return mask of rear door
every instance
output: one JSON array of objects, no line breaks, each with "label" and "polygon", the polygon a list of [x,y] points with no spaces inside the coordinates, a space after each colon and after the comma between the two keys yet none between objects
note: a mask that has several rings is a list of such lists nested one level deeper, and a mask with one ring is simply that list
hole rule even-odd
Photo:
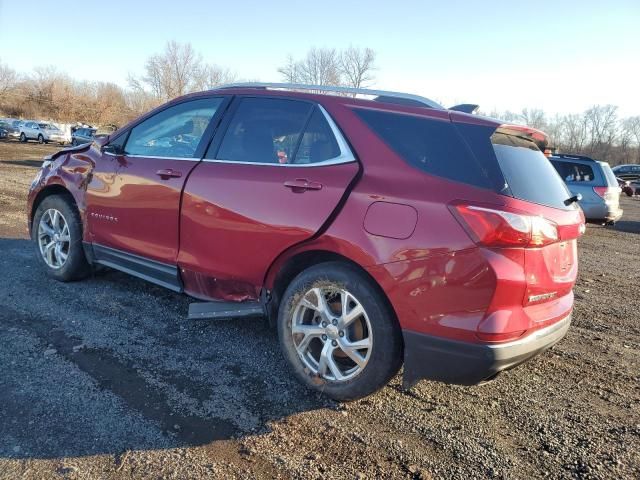
[{"label": "rear door", "polygon": [[195,168],[185,187],[181,218],[181,241],[178,259],[186,292],[202,298],[220,298],[240,300],[257,296],[268,267],[287,248],[313,237],[331,216],[359,171],[359,166],[341,134],[329,116],[320,106],[310,102],[292,99],[261,97],[237,97],[203,162]]},{"label": "rear door", "polygon": [[87,219],[89,232],[96,251],[102,246],[175,266],[178,248],[179,228],[179,213],[181,194],[186,179],[193,168],[201,159],[213,127],[220,115],[227,100],[223,97],[214,97],[194,99],[171,105],[159,111],[116,137],[104,147],[93,171],[93,177],[87,189]]}]

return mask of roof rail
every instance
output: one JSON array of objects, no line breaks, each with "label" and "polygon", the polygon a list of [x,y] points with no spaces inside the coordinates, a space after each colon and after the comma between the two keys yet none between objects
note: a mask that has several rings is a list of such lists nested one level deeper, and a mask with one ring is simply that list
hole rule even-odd
[{"label": "roof rail", "polygon": [[394,100],[399,99],[404,100],[403,104],[410,104],[424,106],[434,109],[445,109],[436,102],[425,97],[406,93],[350,87],[337,86],[284,83],[245,82],[243,83],[237,83],[225,84],[213,89],[215,90],[233,88],[246,88],[269,89],[277,90],[310,91],[313,93],[326,93],[345,94],[373,96],[375,100],[393,103]]},{"label": "roof rail", "polygon": [[571,160],[572,159],[576,160],[591,161],[596,162],[596,160],[590,157],[584,155],[572,154],[565,154],[555,153],[550,156],[563,159],[567,159]]}]

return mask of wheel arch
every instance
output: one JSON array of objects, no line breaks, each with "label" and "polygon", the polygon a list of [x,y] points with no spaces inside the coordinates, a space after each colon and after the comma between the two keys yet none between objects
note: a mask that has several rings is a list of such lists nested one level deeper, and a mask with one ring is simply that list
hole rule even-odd
[{"label": "wheel arch", "polygon": [[275,326],[280,301],[287,287],[296,276],[303,271],[315,265],[330,262],[340,262],[355,269],[367,278],[383,300],[392,314],[395,322],[399,325],[397,314],[389,298],[383,288],[369,272],[358,263],[348,257],[330,250],[318,249],[309,249],[291,254],[285,258],[281,257],[272,264],[265,282],[265,287],[271,292],[267,306],[267,315],[270,326]]},{"label": "wheel arch", "polygon": [[74,207],[78,209],[77,203],[71,192],[64,186],[60,184],[55,183],[48,185],[38,192],[33,201],[29,214],[29,223],[30,231],[33,226],[33,220],[37,209],[44,199],[52,195],[63,195],[69,197]]}]

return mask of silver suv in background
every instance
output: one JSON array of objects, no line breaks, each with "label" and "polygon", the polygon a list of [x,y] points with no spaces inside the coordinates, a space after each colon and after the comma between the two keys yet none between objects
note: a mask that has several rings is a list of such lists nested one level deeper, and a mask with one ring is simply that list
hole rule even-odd
[{"label": "silver suv in background", "polygon": [[582,195],[579,203],[587,220],[597,222],[611,224],[617,221],[622,216],[623,212],[619,205],[621,189],[611,168],[607,162],[598,161],[586,156],[579,155],[553,154],[549,159],[573,195]]},{"label": "silver suv in background", "polygon": [[62,144],[66,143],[67,140],[65,134],[57,127],[51,124],[32,121],[26,121],[20,127],[20,134],[19,138],[21,142],[26,142],[29,140],[37,140],[40,144],[45,143],[54,142]]}]

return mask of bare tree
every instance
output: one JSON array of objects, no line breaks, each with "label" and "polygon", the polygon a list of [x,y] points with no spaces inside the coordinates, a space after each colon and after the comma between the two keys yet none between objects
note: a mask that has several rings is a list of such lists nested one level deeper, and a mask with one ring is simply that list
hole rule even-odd
[{"label": "bare tree", "polygon": [[376,54],[371,48],[358,48],[351,46],[339,54],[339,69],[342,76],[341,83],[354,88],[366,88],[373,82],[374,78],[373,72],[375,69],[375,60]]},{"label": "bare tree", "polygon": [[284,80],[291,83],[301,83],[319,85],[335,86],[344,84],[341,74],[341,55],[334,49],[312,47],[303,59],[296,61],[290,55],[287,59],[287,63],[278,69]]},{"label": "bare tree", "polygon": [[606,161],[610,148],[616,139],[618,125],[617,112],[617,107],[612,105],[606,105],[602,106],[598,105],[592,107],[586,111],[584,115],[589,135],[589,153],[600,157]]},{"label": "bare tree", "polygon": [[538,109],[534,109],[524,108],[519,116],[523,123],[531,127],[539,129],[544,129],[547,125],[544,111]]},{"label": "bare tree", "polygon": [[145,74],[139,79],[132,79],[131,86],[138,89],[147,87],[160,100],[168,100],[187,93],[194,89],[194,84],[201,78],[203,66],[201,57],[189,43],[181,44],[175,41],[170,41],[166,45],[163,53],[152,55],[145,63]]},{"label": "bare tree", "polygon": [[15,71],[8,66],[4,64],[0,63],[0,96],[4,95],[7,92],[15,87],[18,81],[18,76]]},{"label": "bare tree", "polygon": [[299,62],[295,60],[291,55],[287,55],[287,63],[281,67],[278,68],[278,72],[282,75],[284,81],[288,83],[302,83],[302,76],[299,67]]},{"label": "bare tree", "polygon": [[561,144],[567,151],[579,153],[583,151],[588,142],[587,133],[587,126],[584,115],[573,114],[562,117],[562,123],[561,128],[562,136],[562,140]]},{"label": "bare tree", "polygon": [[303,83],[318,85],[340,85],[339,57],[335,49],[315,48],[311,48],[307,54],[304,60],[300,63],[299,68]]},{"label": "bare tree", "polygon": [[199,78],[196,79],[194,83],[196,90],[204,90],[211,89],[224,84],[236,81],[237,75],[229,70],[219,66],[211,64],[212,65],[203,65]]},{"label": "bare tree", "polygon": [[626,118],[622,122],[622,138],[629,138],[629,143],[633,145],[635,148],[637,162],[640,163],[640,116],[634,116]]},{"label": "bare tree", "polygon": [[204,62],[201,55],[195,51],[191,44],[187,43],[182,44],[175,41],[171,41],[166,44],[163,53],[153,55],[146,60],[144,69],[145,73],[140,77],[129,75],[128,81],[130,89],[137,93],[136,100],[146,102],[145,93],[149,93],[159,101],[164,101],[195,91],[208,89],[235,79],[235,74],[226,69],[213,64],[208,64]]}]

